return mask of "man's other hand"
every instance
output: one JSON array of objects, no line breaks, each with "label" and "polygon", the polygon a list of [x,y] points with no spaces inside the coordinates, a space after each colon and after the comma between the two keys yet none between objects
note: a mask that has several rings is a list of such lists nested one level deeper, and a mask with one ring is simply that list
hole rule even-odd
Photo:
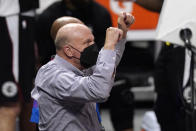
[{"label": "man's other hand", "polygon": [[129,13],[124,12],[120,13],[120,14],[118,18],[118,28],[122,30],[123,32],[123,38],[126,38],[127,31],[128,31],[130,27],[134,22],[135,21],[134,16],[133,16]]}]

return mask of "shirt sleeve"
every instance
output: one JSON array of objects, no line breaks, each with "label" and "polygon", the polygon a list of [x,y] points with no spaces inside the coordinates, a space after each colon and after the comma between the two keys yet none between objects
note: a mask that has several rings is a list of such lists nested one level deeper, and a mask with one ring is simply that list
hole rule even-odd
[{"label": "shirt sleeve", "polygon": [[116,64],[115,62],[116,68],[120,62],[121,59],[123,55],[123,53],[125,49],[126,39],[123,39],[121,40],[117,43],[115,48],[116,56]]},{"label": "shirt sleeve", "polygon": [[[56,98],[63,100],[75,102],[100,102],[106,100],[109,96],[114,80],[113,74],[115,66],[116,57],[116,53],[115,51],[102,49],[99,54],[99,58],[95,67],[93,74],[89,76],[83,77],[85,76],[80,76],[76,75],[74,78],[70,76],[71,77],[67,76],[70,74],[66,73],[63,73],[58,75],[56,79],[54,85],[55,83],[54,93]],[[66,86],[69,85],[71,86]]]}]

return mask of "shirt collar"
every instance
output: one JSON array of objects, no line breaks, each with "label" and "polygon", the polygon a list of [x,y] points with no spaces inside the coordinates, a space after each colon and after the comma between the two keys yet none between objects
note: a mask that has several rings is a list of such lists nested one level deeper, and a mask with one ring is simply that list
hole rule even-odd
[{"label": "shirt collar", "polygon": [[70,70],[68,71],[73,71],[74,73],[79,75],[84,76],[84,73],[70,63],[58,55],[55,55],[54,61],[58,63],[58,65],[59,65],[63,68]]}]

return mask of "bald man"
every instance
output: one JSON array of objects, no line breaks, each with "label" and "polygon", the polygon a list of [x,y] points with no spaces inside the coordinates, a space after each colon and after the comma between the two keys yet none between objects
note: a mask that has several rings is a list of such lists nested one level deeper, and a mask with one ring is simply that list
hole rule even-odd
[{"label": "bald man", "polygon": [[[45,65],[41,67],[37,74],[35,81],[35,87],[32,92],[32,97],[38,101],[40,112],[39,130],[44,131],[64,130],[71,131],[71,130],[78,131],[101,131],[102,127],[98,119],[96,109],[96,102],[103,102],[108,98],[114,81],[116,67],[121,59],[125,46],[125,39],[127,31],[133,21],[133,17],[128,13],[122,13],[119,18],[119,24],[122,29],[111,27],[107,29],[104,47],[98,52],[94,43],[94,37],[90,29],[86,25],[75,23],[68,24],[59,29],[55,39],[56,55],[54,59]],[[92,66],[95,65],[92,74],[88,74],[83,70]],[[89,61],[85,61],[87,57]]]},{"label": "bald man", "polygon": [[[53,41],[55,41],[56,36],[59,29],[65,25],[67,24],[74,23],[83,24],[83,22],[76,18],[68,16],[65,16],[61,17],[57,19],[54,21],[50,30],[51,38],[52,36]],[[34,123],[37,123],[38,125],[39,121],[39,115],[37,103],[35,100],[34,103],[33,107],[30,121]],[[39,62],[38,68],[41,68],[39,67],[41,66]]]}]

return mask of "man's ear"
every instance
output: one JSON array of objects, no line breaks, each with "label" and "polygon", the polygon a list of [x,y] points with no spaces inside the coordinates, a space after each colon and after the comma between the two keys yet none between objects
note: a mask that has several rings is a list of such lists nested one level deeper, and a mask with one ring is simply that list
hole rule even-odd
[{"label": "man's ear", "polygon": [[72,50],[69,46],[65,45],[63,48],[63,51],[67,57],[72,57],[73,56],[72,51]]}]

